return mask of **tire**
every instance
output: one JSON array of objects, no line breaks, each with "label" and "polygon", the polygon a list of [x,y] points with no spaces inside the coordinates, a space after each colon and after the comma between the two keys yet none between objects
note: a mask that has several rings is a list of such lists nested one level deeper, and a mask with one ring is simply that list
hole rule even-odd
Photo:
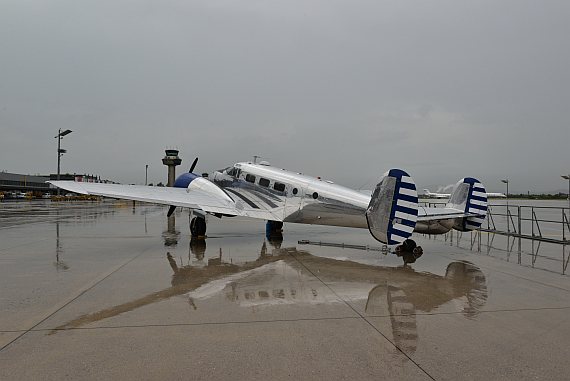
[{"label": "tire", "polygon": [[412,253],[413,251],[416,247],[417,246],[415,241],[411,239],[406,239],[402,244],[402,249],[405,253],[406,252]]},{"label": "tire", "polygon": [[201,236],[205,236],[207,228],[206,222],[204,218],[199,217],[195,217],[191,220],[190,227],[191,235],[197,237]]},{"label": "tire", "polygon": [[266,224],[266,235],[268,236],[276,234],[281,234],[283,226],[283,222],[279,221],[275,221],[269,220]]}]

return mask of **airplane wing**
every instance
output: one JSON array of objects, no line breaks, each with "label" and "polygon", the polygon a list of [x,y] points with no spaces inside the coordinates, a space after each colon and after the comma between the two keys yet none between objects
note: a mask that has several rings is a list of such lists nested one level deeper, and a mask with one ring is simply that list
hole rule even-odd
[{"label": "airplane wing", "polygon": [[279,221],[283,220],[282,207],[269,208],[260,203],[248,203],[243,199],[231,193],[225,192],[208,181],[212,186],[185,188],[165,187],[96,183],[88,183],[69,181],[48,181],[52,185],[75,193],[131,200],[190,208],[196,210],[201,210],[207,213],[246,217]]}]

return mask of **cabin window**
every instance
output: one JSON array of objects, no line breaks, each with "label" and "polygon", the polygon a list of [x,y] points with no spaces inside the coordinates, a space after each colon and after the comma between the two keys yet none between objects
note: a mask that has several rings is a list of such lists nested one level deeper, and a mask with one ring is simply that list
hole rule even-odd
[{"label": "cabin window", "polygon": [[256,177],[254,175],[248,174],[247,174],[245,178],[246,181],[251,183],[255,183]]},{"label": "cabin window", "polygon": [[285,184],[281,183],[275,182],[274,187],[274,189],[278,191],[283,192],[285,191]]},{"label": "cabin window", "polygon": [[260,178],[259,183],[259,185],[265,187],[269,187],[270,183],[270,180],[264,178]]},{"label": "cabin window", "polygon": [[293,188],[292,192],[295,196],[298,192],[298,189],[297,188]]},{"label": "cabin window", "polygon": [[318,194],[317,192],[313,192],[312,197],[314,198],[312,199],[317,199],[319,195]]}]

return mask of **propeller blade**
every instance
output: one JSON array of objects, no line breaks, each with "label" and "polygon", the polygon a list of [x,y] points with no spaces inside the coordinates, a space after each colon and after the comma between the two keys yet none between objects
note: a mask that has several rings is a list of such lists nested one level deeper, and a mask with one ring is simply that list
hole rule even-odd
[{"label": "propeller blade", "polygon": [[193,172],[198,161],[198,157],[196,157],[192,164],[190,168],[189,173],[193,173]]},{"label": "propeller blade", "polygon": [[172,204],[169,208],[167,215],[167,217],[171,217],[174,212],[176,208],[177,207],[173,205]]}]

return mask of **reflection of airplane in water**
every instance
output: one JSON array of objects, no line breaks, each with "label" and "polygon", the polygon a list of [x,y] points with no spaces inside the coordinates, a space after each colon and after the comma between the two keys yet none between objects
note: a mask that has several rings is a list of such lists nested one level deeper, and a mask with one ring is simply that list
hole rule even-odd
[{"label": "reflection of airplane in water", "polygon": [[365,313],[370,316],[389,317],[396,344],[402,349],[415,350],[417,333],[415,313],[419,312],[430,312],[451,301],[463,301],[463,314],[469,318],[475,317],[486,302],[487,294],[485,277],[479,268],[467,262],[453,262],[448,265],[444,276],[415,271],[407,267],[385,267],[315,256],[294,247],[281,248],[282,237],[273,237],[268,244],[263,242],[259,256],[255,261],[238,264],[223,262],[222,253],[204,263],[206,248],[206,240],[191,240],[190,245],[191,254],[203,265],[180,266],[169,253],[167,257],[173,272],[171,287],[129,302],[79,317],[59,327],[55,330],[75,328],[116,316],[175,296],[186,295],[192,311],[199,311],[201,305],[208,303],[227,303],[239,308],[251,308],[255,311],[286,305],[300,306],[364,301]]}]

